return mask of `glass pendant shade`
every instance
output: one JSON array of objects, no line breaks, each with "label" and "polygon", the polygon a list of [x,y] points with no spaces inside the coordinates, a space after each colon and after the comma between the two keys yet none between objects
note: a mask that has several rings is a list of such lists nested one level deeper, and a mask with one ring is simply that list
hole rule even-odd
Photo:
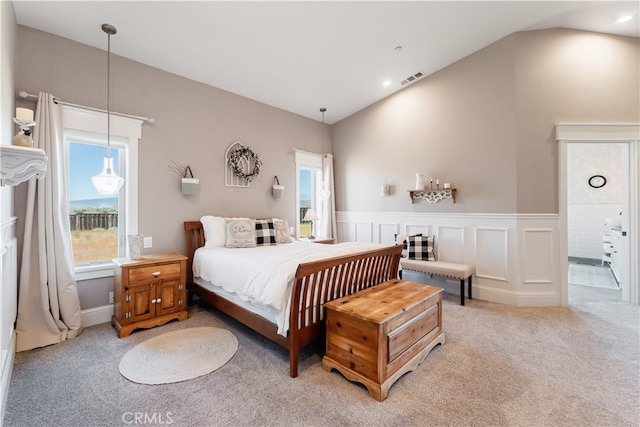
[{"label": "glass pendant shade", "polygon": [[118,193],[125,180],[114,173],[113,163],[113,159],[110,155],[111,125],[110,96],[110,56],[111,52],[110,45],[110,36],[116,34],[116,28],[109,24],[103,24],[101,28],[107,35],[108,40],[107,57],[107,111],[107,155],[103,161],[103,169],[99,174],[92,177],[92,182],[97,192],[103,195],[114,195]]},{"label": "glass pendant shade", "polygon": [[92,177],[92,182],[97,192],[103,195],[114,195],[118,193],[124,183],[124,179],[114,173],[113,164],[113,157],[105,157],[103,160],[103,169],[99,174]]},{"label": "glass pendant shade", "polygon": [[318,193],[316,193],[320,200],[325,201],[329,199],[331,193],[328,189],[326,183],[327,182],[323,180],[322,187],[321,189],[316,192]]}]

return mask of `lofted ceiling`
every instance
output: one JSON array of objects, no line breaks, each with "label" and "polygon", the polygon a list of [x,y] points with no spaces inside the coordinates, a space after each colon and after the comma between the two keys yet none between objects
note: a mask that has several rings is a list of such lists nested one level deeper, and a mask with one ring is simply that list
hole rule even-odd
[{"label": "lofted ceiling", "polygon": [[[321,120],[320,107],[326,107],[325,122],[334,123],[405,87],[400,82],[417,73],[428,75],[514,32],[545,28],[562,27],[636,37],[640,37],[639,1],[351,1],[283,1],[226,1],[16,1],[14,5],[17,23],[105,50],[108,36],[100,30],[103,23],[113,24],[119,32],[111,38],[112,53],[291,112],[316,120]],[[625,15],[634,16],[629,22],[617,23],[616,19]]]}]

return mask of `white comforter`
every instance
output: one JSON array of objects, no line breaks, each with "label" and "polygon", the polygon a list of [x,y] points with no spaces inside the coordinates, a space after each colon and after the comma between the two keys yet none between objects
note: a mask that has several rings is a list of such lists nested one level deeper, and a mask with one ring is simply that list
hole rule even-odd
[{"label": "white comforter", "polygon": [[251,248],[200,248],[195,252],[193,264],[194,275],[237,295],[243,300],[269,307],[277,312],[276,318],[279,334],[286,336],[288,328],[290,296],[293,282],[297,267],[300,263],[361,252],[383,247],[384,245],[367,243],[349,242],[332,245],[301,241],[293,241],[292,243]]}]

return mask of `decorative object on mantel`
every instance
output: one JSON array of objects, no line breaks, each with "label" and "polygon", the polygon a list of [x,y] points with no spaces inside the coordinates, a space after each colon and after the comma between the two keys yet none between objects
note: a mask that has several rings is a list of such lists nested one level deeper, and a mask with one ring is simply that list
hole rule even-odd
[{"label": "decorative object on mantel", "polygon": [[238,141],[236,141],[228,147],[225,154],[225,165],[226,169],[225,180],[225,185],[235,187],[249,187],[249,184],[259,175],[262,162],[258,155],[253,152],[250,148],[245,146]]},{"label": "decorative object on mantel", "polygon": [[414,190],[419,191],[424,190],[425,187],[424,182],[424,175],[419,173],[416,173],[416,181],[415,185]]},{"label": "decorative object on mantel", "polygon": [[103,161],[103,170],[98,174],[91,178],[93,184],[97,192],[103,195],[113,195],[118,194],[125,180],[114,172],[113,159],[110,155],[110,131],[111,123],[110,100],[110,56],[111,52],[110,45],[110,39],[112,35],[116,34],[116,28],[108,24],[102,24],[102,30],[108,35],[107,66],[107,150],[107,154]]},{"label": "decorative object on mantel", "polygon": [[16,108],[16,116],[13,121],[20,126],[20,131],[12,138],[12,144],[15,145],[25,147],[33,147],[33,140],[31,136],[32,132],[30,127],[37,125],[34,119],[34,111],[26,108]]},{"label": "decorative object on mantel", "polygon": [[423,190],[419,191],[415,190],[409,190],[409,193],[412,203],[417,199],[425,200],[429,203],[436,203],[444,199],[452,199],[455,204],[455,198],[456,188],[445,188],[441,189],[437,188],[438,189]]},{"label": "decorative object on mantel", "polygon": [[43,149],[10,145],[0,144],[0,185],[4,185],[15,186],[33,177],[38,179],[42,178],[46,175],[47,167],[47,156]]},{"label": "decorative object on mantel", "polygon": [[280,199],[283,195],[284,190],[284,186],[280,185],[279,181],[277,176],[274,176],[274,183],[272,189],[272,196],[276,199]]}]

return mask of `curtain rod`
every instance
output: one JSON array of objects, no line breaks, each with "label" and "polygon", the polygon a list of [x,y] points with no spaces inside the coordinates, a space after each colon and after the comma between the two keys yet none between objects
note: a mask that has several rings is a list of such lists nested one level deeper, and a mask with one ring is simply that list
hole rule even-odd
[{"label": "curtain rod", "polygon": [[[54,98],[54,102],[64,105],[100,112],[107,113],[106,110],[85,106],[64,101],[58,98]],[[130,118],[137,119],[150,123],[154,123],[156,119],[152,118],[144,117],[121,113],[111,111],[110,113],[114,115]],[[38,100],[38,96],[24,91],[19,91],[18,96],[23,99]]]}]

